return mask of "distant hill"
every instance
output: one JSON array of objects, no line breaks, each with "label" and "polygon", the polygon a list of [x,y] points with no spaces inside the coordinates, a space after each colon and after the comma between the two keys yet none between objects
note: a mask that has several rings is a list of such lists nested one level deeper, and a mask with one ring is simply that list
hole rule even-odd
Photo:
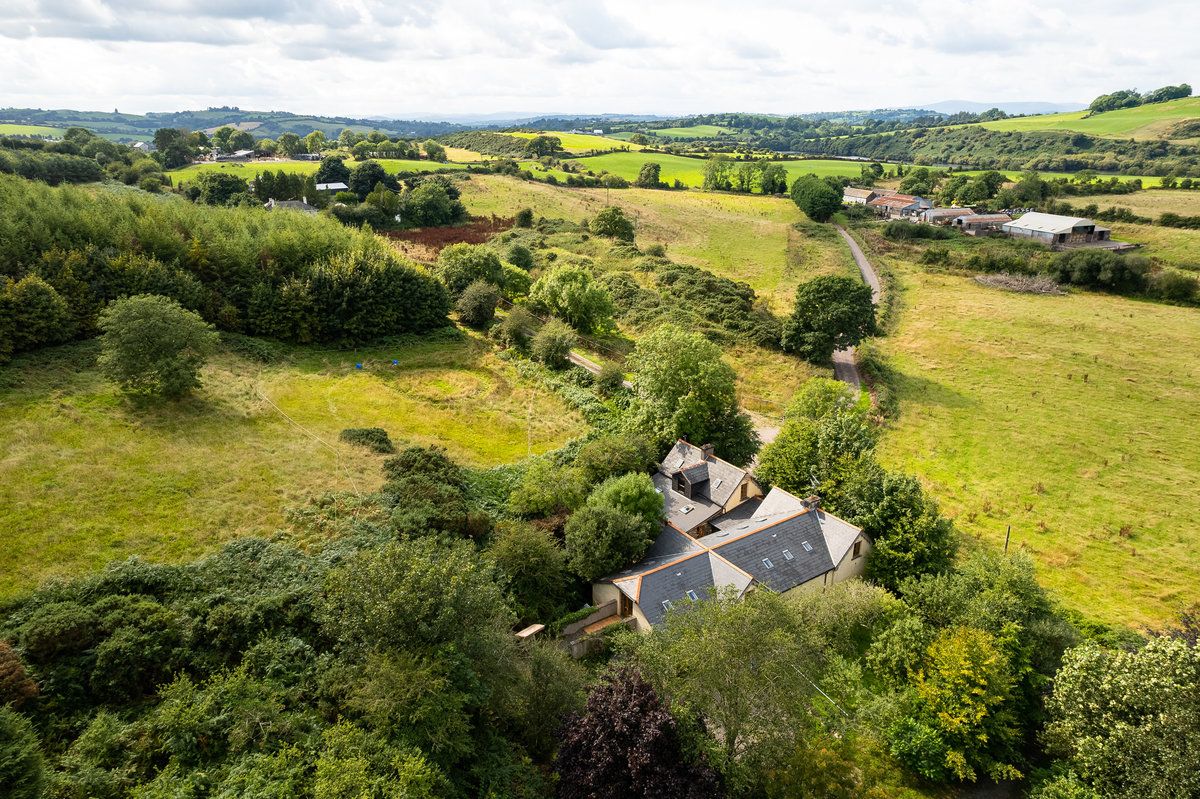
[{"label": "distant hill", "polygon": [[59,109],[51,110],[20,108],[0,108],[0,122],[63,129],[74,126],[84,127],[115,141],[148,141],[159,127],[179,127],[194,130],[211,130],[226,125],[253,131],[256,137],[276,138],[283,133],[290,132],[303,136],[319,129],[331,138],[347,128],[363,133],[378,129],[392,137],[412,138],[441,135],[465,129],[461,124],[419,120],[380,120],[345,117],[305,115],[286,112],[247,111],[236,107],[222,107],[196,111],[150,113],[144,115]]},{"label": "distant hill", "polygon": [[1130,138],[1140,140],[1161,140],[1178,141],[1193,140],[1200,136],[1200,132],[1197,128],[1200,120],[1200,96],[1180,99],[1105,112],[1088,117],[1084,111],[1017,118],[980,123],[986,129],[1000,131],[1068,131],[1108,138]]},{"label": "distant hill", "polygon": [[923,108],[945,114],[953,114],[961,112],[980,113],[995,108],[1011,115],[1048,114],[1082,110],[1087,107],[1085,103],[1062,103],[1029,101],[995,102],[983,102],[960,100],[948,100],[920,106]]}]

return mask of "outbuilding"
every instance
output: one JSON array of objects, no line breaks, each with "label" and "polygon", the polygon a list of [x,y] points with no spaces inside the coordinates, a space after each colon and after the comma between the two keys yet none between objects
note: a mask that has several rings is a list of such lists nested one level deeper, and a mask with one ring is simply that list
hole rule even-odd
[{"label": "outbuilding", "polygon": [[1001,228],[1004,234],[1014,238],[1026,238],[1036,240],[1054,247],[1106,241],[1110,239],[1111,229],[1096,225],[1092,220],[1038,212],[1029,212],[1016,219],[1003,224]]}]

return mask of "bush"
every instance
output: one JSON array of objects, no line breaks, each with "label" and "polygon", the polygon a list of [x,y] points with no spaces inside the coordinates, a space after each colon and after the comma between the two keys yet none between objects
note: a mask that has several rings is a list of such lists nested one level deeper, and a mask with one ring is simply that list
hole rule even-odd
[{"label": "bush", "polygon": [[619,570],[640,558],[652,542],[658,526],[639,516],[617,507],[601,504],[589,504],[572,515],[565,526],[565,535],[567,556],[569,567],[584,580],[591,581]]},{"label": "bush", "polygon": [[535,307],[563,320],[582,333],[591,333],[606,329],[612,325],[613,303],[608,291],[593,280],[592,275],[584,269],[563,264],[555,267],[538,279],[529,291],[530,301]]},{"label": "bush", "polygon": [[1197,301],[1200,297],[1200,282],[1196,277],[1173,270],[1165,269],[1153,274],[1150,278],[1147,293],[1153,297],[1172,302],[1188,303]]},{"label": "bush", "polygon": [[101,354],[98,363],[102,371],[128,393],[138,395],[182,396],[200,385],[199,372],[207,357],[216,347],[218,337],[214,330],[196,314],[183,308],[173,300],[155,295],[139,295],[114,302],[101,313],[99,324],[102,331]]},{"label": "bush", "polygon": [[434,268],[435,274],[446,286],[452,296],[457,298],[473,282],[481,280],[499,286],[504,282],[504,271],[500,260],[494,252],[485,246],[460,243],[445,248],[440,252]]},{"label": "bush", "polygon": [[644,436],[631,432],[625,432],[605,435],[589,441],[580,447],[573,463],[589,485],[596,485],[615,475],[639,472],[646,473],[653,464],[657,455],[654,447]]},{"label": "bush", "polygon": [[589,230],[596,235],[601,235],[619,240],[632,242],[635,236],[633,222],[628,219],[620,208],[611,206],[603,209],[592,219],[589,225]]},{"label": "bush", "polygon": [[584,487],[580,472],[573,468],[557,466],[546,458],[537,458],[527,467],[508,499],[508,512],[521,517],[545,517],[573,510],[583,503]]},{"label": "bush", "polygon": [[525,228],[533,227],[534,215],[533,210],[529,208],[523,208],[518,211],[515,217],[514,223],[516,227]]},{"label": "bush", "polygon": [[456,303],[456,309],[460,321],[468,326],[479,329],[488,326],[494,319],[496,307],[500,297],[498,289],[491,283],[481,280],[477,280],[469,285],[463,292]]},{"label": "bush", "polygon": [[595,385],[601,396],[612,397],[624,388],[625,375],[621,368],[612,364],[604,364],[595,379]]},{"label": "bush", "polygon": [[497,339],[504,345],[523,353],[528,351],[537,325],[537,320],[529,310],[522,305],[514,305],[496,328],[495,333]]},{"label": "bush", "polygon": [[348,428],[341,431],[339,437],[342,441],[364,447],[378,454],[391,454],[395,452],[395,448],[386,430],[379,428]]},{"label": "bush", "polygon": [[566,324],[553,318],[541,327],[532,339],[531,350],[532,357],[549,368],[557,370],[565,368],[569,365],[569,355],[577,340],[574,331]]},{"label": "bush", "polygon": [[44,782],[44,762],[33,727],[25,717],[6,707],[0,705],[0,786],[4,786],[5,799],[38,799],[41,795]]},{"label": "bush", "polygon": [[952,230],[946,227],[927,224],[922,224],[899,220],[894,220],[887,223],[884,227],[884,237],[894,241],[901,241],[917,239],[940,240],[947,240],[953,238],[954,234]]},{"label": "bush", "polygon": [[1109,289],[1113,291],[1130,293],[1145,290],[1149,268],[1149,260],[1143,257],[1122,255],[1106,250],[1085,249],[1062,253],[1051,262],[1047,270],[1058,282],[1081,286]]},{"label": "bush", "polygon": [[506,253],[506,260],[510,263],[527,271],[533,268],[535,264],[532,252],[529,248],[518,242],[514,242],[508,249]]}]

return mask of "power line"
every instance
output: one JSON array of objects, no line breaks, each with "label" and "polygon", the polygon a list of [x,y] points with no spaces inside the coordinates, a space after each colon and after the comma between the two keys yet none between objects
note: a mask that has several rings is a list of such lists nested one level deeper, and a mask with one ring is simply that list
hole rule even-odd
[{"label": "power line", "polygon": [[289,422],[305,434],[317,441],[334,453],[335,459],[338,465],[343,471],[356,495],[361,498],[362,494],[353,476],[345,465],[340,451],[326,440],[306,428],[287,414],[262,391],[258,384],[254,386],[256,394]]}]

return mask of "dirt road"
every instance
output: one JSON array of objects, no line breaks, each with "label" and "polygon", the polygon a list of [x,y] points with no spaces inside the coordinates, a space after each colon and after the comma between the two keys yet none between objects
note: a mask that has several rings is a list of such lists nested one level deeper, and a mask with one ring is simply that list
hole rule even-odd
[{"label": "dirt road", "polygon": [[[859,245],[843,227],[837,225],[837,230],[847,244],[865,282],[871,288],[873,302],[878,305],[881,294],[881,285],[877,274]],[[853,347],[836,351],[833,356],[833,360],[835,377],[857,389],[861,389],[862,381],[855,359],[855,352]]]}]

